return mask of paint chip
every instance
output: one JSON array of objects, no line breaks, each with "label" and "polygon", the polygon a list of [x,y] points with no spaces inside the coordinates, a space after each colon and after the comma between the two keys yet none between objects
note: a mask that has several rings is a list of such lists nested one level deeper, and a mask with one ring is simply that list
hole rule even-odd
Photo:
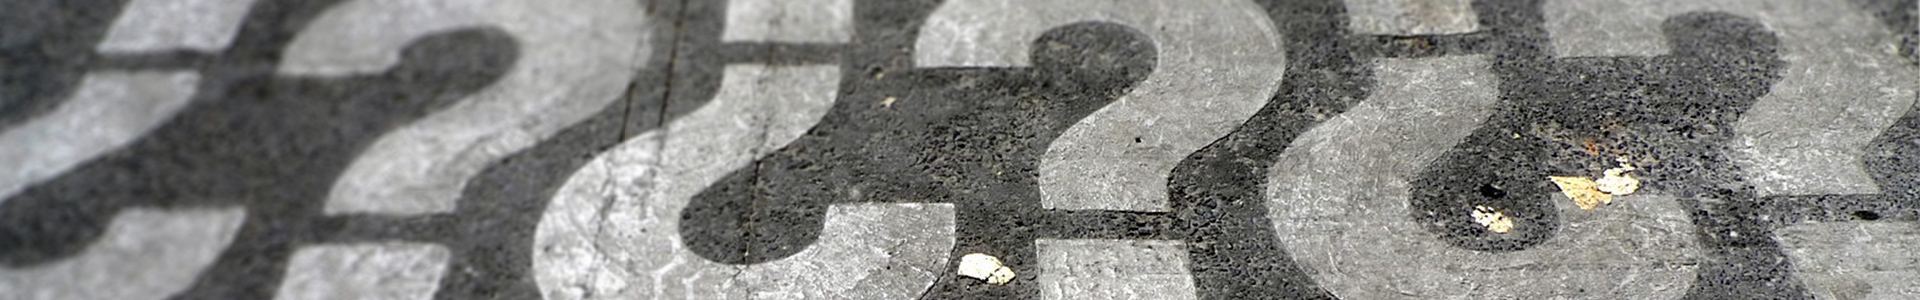
[{"label": "paint chip", "polygon": [[890,108],[891,106],[897,99],[896,97],[885,97],[880,103],[882,106],[886,108]]},{"label": "paint chip", "polygon": [[1481,225],[1486,226],[1488,230],[1498,233],[1506,233],[1512,229],[1513,225],[1513,221],[1498,210],[1487,206],[1476,206],[1475,211],[1472,212],[1472,216],[1475,222]]},{"label": "paint chip", "polygon": [[1009,282],[1015,277],[1015,273],[1009,268],[1004,265],[996,257],[981,253],[971,253],[963,256],[959,262],[958,275],[984,280],[990,284],[1003,285]]},{"label": "paint chip", "polygon": [[1574,200],[1576,205],[1585,210],[1592,210],[1597,207],[1612,202],[1612,195],[1597,189],[1597,184],[1591,179],[1583,177],[1563,176],[1549,176],[1548,178],[1557,185],[1563,194]]},{"label": "paint chip", "polygon": [[1625,173],[1637,169],[1633,166],[1622,161],[1619,168],[1614,168],[1604,171],[1604,177],[1596,181],[1598,190],[1616,196],[1631,194],[1639,188],[1640,184],[1639,180],[1631,174]]}]

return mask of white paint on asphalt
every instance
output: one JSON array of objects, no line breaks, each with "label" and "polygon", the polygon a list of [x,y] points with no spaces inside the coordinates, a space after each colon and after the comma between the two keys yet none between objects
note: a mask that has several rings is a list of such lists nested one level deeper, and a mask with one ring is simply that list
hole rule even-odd
[{"label": "white paint on asphalt", "polygon": [[64,173],[86,162],[127,145],[164,123],[189,104],[200,80],[197,73],[190,71],[157,72],[153,71],[103,71],[90,73],[83,78],[74,93],[55,109],[24,124],[0,132],[0,203],[30,186]]},{"label": "white paint on asphalt", "polygon": [[1377,89],[1362,103],[1304,133],[1292,143],[1268,176],[1267,207],[1285,249],[1321,287],[1344,299],[1674,299],[1689,290],[1700,256],[1694,228],[1686,212],[1672,197],[1631,195],[1604,210],[1586,212],[1561,199],[1537,199],[1554,203],[1564,223],[1554,238],[1525,250],[1503,253],[1480,252],[1453,247],[1412,219],[1409,204],[1410,178],[1472,133],[1497,109],[1497,80],[1485,55],[1418,59],[1383,59],[1376,62]]},{"label": "white paint on asphalt", "polygon": [[1040,239],[1035,241],[1037,255],[1041,272],[1037,278],[1042,299],[1054,300],[1067,299],[1129,299],[1154,300],[1197,299],[1195,284],[1189,270],[1188,252],[1184,243],[1177,241],[1153,240],[1064,240]]},{"label": "white paint on asphalt", "polygon": [[1167,176],[1182,159],[1230,132],[1260,109],[1277,91],[1287,65],[1281,36],[1262,8],[1244,0],[1169,1],[1135,0],[1082,0],[1056,1],[994,0],[957,0],[943,3],[922,27],[914,52],[917,67],[1029,67],[1030,44],[1041,34],[1056,27],[1085,22],[1108,22],[1129,26],[1151,38],[1157,49],[1156,70],[1124,96],[1072,125],[1049,146],[1039,165],[1042,206],[1052,209],[1148,211],[1167,211]]},{"label": "white paint on asphalt", "polygon": [[1817,223],[1793,225],[1775,231],[1775,237],[1792,261],[1797,277],[1818,299],[1911,299],[1913,295],[1920,294],[1920,253],[1914,250],[1915,245],[1920,245],[1920,226],[1907,222],[1843,222],[1839,223]]},{"label": "white paint on asphalt", "polygon": [[854,31],[853,0],[728,0],[725,29],[722,35],[723,42],[747,42],[843,43],[851,41]]},{"label": "white paint on asphalt", "polygon": [[384,243],[341,245],[317,245],[303,247],[293,254],[287,267],[287,272],[275,296],[275,300],[322,300],[345,299],[372,300],[432,300],[451,254],[447,248],[438,244],[422,243],[390,242]]},{"label": "white paint on asphalt", "polygon": [[108,31],[105,37],[96,47],[96,51],[111,54],[181,50],[189,50],[210,52],[224,49],[230,44],[255,0],[132,0],[127,3]]},{"label": "white paint on asphalt", "polygon": [[1349,25],[1354,32],[1361,34],[1402,36],[1460,34],[1473,32],[1479,30],[1477,14],[1473,9],[1471,0],[1342,0],[1346,6]]},{"label": "white paint on asphalt", "polygon": [[1762,23],[1781,40],[1780,58],[1789,64],[1779,74],[1784,77],[1735,124],[1734,157],[1758,195],[1871,194],[1880,192],[1873,178],[1866,173],[1860,160],[1868,144],[1913,106],[1919,78],[1912,67],[1896,53],[1901,38],[1878,24],[1873,16],[1844,0],[1805,1],[1795,0],[1547,0],[1543,9],[1554,50],[1561,56],[1653,56],[1670,52],[1660,30],[1664,19],[1688,12],[1727,12]]},{"label": "white paint on asphalt", "polygon": [[246,217],[245,209],[234,207],[213,209],[131,209],[116,215],[98,240],[79,253],[67,258],[14,269],[0,269],[0,293],[13,300],[121,300],[166,299],[186,289],[196,281],[203,270],[212,264],[231,242]]},{"label": "white paint on asphalt", "polygon": [[840,204],[829,206],[820,238],[800,253],[774,261],[751,265],[728,265],[704,259],[687,248],[679,230],[682,211],[694,195],[733,172],[801,137],[828,112],[838,92],[839,66],[785,66],[733,65],[725,68],[719,91],[707,105],[656,130],[643,133],[589,161],[561,187],[542,218],[533,245],[533,273],[546,299],[902,299],[917,297],[948,269],[947,258],[955,242],[955,218],[952,204]]},{"label": "white paint on asphalt", "polygon": [[513,67],[503,78],[454,105],[382,136],[349,166],[330,191],[325,209],[328,214],[366,213],[408,215],[451,212],[466,181],[491,162],[531,146],[559,131],[596,113],[621,97],[641,59],[648,56],[646,13],[630,0],[493,0],[471,1],[406,0],[357,0],[334,6],[318,18],[291,43],[278,71],[281,75],[331,77],[383,72],[398,63],[401,48],[424,36],[460,29],[486,26],[501,29],[515,37],[521,51]]}]

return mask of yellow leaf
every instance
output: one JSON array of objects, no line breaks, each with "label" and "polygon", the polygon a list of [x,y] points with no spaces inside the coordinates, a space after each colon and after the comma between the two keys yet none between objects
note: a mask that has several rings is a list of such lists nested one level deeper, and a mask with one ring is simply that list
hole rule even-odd
[{"label": "yellow leaf", "polygon": [[991,284],[1004,285],[1011,281],[1016,275],[1010,268],[1004,265],[996,257],[981,253],[971,253],[965,255],[961,258],[957,272],[959,275],[984,280]]},{"label": "yellow leaf", "polygon": [[1496,209],[1488,206],[1476,206],[1476,210],[1471,214],[1475,222],[1487,227],[1488,230],[1498,233],[1505,233],[1511,230],[1514,224],[1512,220]]},{"label": "yellow leaf", "polygon": [[1633,193],[1640,187],[1640,182],[1635,176],[1625,173],[1637,169],[1629,164],[1622,162],[1618,168],[1609,169],[1604,172],[1604,177],[1596,181],[1598,189],[1611,195],[1621,196]]},{"label": "yellow leaf", "polygon": [[1597,189],[1597,184],[1591,179],[1582,177],[1560,176],[1549,176],[1549,179],[1557,185],[1562,193],[1574,201],[1576,205],[1585,210],[1591,210],[1601,205],[1612,202],[1612,195],[1608,194]]}]

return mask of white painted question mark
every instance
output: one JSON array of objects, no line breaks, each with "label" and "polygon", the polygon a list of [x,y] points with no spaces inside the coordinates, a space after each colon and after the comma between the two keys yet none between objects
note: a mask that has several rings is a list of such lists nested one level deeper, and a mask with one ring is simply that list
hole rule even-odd
[{"label": "white painted question mark", "polygon": [[[22,268],[0,269],[0,289],[13,300],[165,299],[188,288],[230,243],[247,215],[241,208],[133,209],[115,215],[105,232],[82,252],[60,260]],[[0,133],[0,202],[28,187],[59,175],[97,157],[129,144],[167,121],[188,105],[201,80],[198,72],[187,70],[163,71],[94,71],[85,76],[70,98],[53,111]],[[189,0],[181,1],[137,0],[127,3],[96,50],[108,55],[185,50],[203,52],[219,51],[229,46],[253,0]]]},{"label": "white painted question mark", "polygon": [[1054,209],[1148,211],[1167,211],[1167,176],[1180,160],[1224,135],[1249,118],[1277,92],[1287,62],[1280,35],[1260,6],[1237,0],[1181,1],[1060,1],[962,0],[945,2],[922,27],[914,55],[917,67],[1029,67],[1030,43],[1048,29],[1080,22],[1112,22],[1139,29],[1154,41],[1159,54],[1152,74],[1122,97],[1076,123],[1051,144],[1041,160],[1039,180],[1043,207]]},{"label": "white painted question mark", "polygon": [[[1492,115],[1498,102],[1497,82],[1484,55],[1418,59],[1381,59],[1375,62],[1376,88],[1364,102],[1298,136],[1269,173],[1266,205],[1280,241],[1321,287],[1344,299],[1498,299],[1591,298],[1670,299],[1683,294],[1693,279],[1700,252],[1688,214],[1672,197],[1637,195],[1630,201],[1618,201],[1607,210],[1562,215],[1565,224],[1557,237],[1529,249],[1503,253],[1480,252],[1452,247],[1411,219],[1409,187],[1416,172],[1463,140]],[[1578,211],[1567,201],[1552,202],[1562,211]]]},{"label": "white painted question mark", "polygon": [[[703,258],[685,246],[679,223],[693,196],[724,177],[800,137],[826,115],[839,91],[840,67],[833,65],[770,66],[757,64],[726,65],[718,93],[704,106],[657,129],[645,132],[598,156],[574,173],[555,195],[535,232],[533,272],[545,299],[908,299],[917,297],[940,277],[954,243],[955,220],[952,204],[836,204],[829,207],[818,242],[793,255],[773,261],[749,265],[728,265]],[[730,3],[724,40],[759,42],[847,42],[852,35],[852,0],[735,0]]]},{"label": "white painted question mark", "polygon": [[1663,19],[1692,11],[1720,11],[1754,19],[1779,36],[1781,44],[1780,58],[1787,62],[1781,79],[1735,123],[1734,157],[1759,196],[1817,194],[1871,194],[1880,192],[1859,161],[1867,144],[1912,106],[1915,95],[1915,70],[1894,53],[1899,37],[1872,21],[1876,19],[1845,1],[1723,0],[1626,0],[1578,1],[1557,0],[1545,2],[1542,8],[1555,53],[1561,56],[1650,56],[1664,54],[1667,46],[1659,31]]},{"label": "white painted question mark", "polygon": [[[1076,210],[1167,211],[1168,175],[1179,162],[1247,120],[1277,92],[1287,63],[1279,32],[1260,6],[1237,0],[1182,1],[1090,1],[959,0],[942,3],[922,27],[914,51],[916,67],[1029,67],[1030,44],[1048,29],[1083,22],[1110,22],[1133,27],[1152,39],[1159,53],[1154,72],[1125,95],[1076,123],[1051,144],[1041,160],[1038,181],[1044,208]],[[1140,297],[1144,299],[1190,299],[1196,297],[1183,242],[1173,241],[1079,240],[1036,240],[1042,271],[1038,278],[1044,300],[1093,295]],[[1068,266],[1109,266],[1109,271],[1070,272]]]},{"label": "white painted question mark", "polygon": [[701,299],[792,298],[817,299],[829,298],[894,299],[915,297],[932,284],[954,242],[955,223],[951,204],[845,204],[829,206],[821,238],[805,250],[781,260],[752,265],[730,265],[708,261],[685,246],[679,227],[681,214],[694,195],[731,172],[799,137],[825,114],[837,92],[838,66],[781,66],[735,65],[726,67],[719,92],[707,105],[656,130],[645,132],[596,157],[568,179],[556,195],[537,228],[534,246],[534,272],[546,299],[622,299],[645,298]]},{"label": "white painted question mark", "polygon": [[[1658,27],[1665,18],[1693,11],[1719,11],[1757,20],[1780,37],[1780,58],[1787,62],[1780,81],[1735,123],[1735,160],[1759,195],[1873,194],[1882,192],[1860,162],[1868,145],[1915,104],[1917,71],[1896,53],[1901,37],[1874,22],[1875,18],[1847,1],[1656,0],[1547,1],[1544,6],[1547,27],[1556,53],[1563,56],[1653,56],[1666,52]],[[1849,299],[1856,297],[1883,299],[1906,298],[1919,291],[1911,282],[1920,277],[1920,264],[1911,263],[1912,251],[1886,251],[1913,226],[1854,222],[1830,224],[1799,224],[1777,230],[1775,238],[1792,261],[1798,278],[1820,299]],[[1855,251],[1832,251],[1837,246]]]},{"label": "white painted question mark", "polygon": [[4,290],[10,299],[31,300],[88,300],[165,299],[188,288],[205,268],[213,264],[239,230],[246,216],[245,210],[238,208],[163,210],[138,208],[126,210],[113,217],[112,222],[96,242],[75,256],[41,265],[18,269],[0,270],[0,290]]},{"label": "white painted question mark", "polygon": [[[200,77],[197,71],[180,70],[176,71],[99,71],[88,74],[70,98],[54,110],[17,127],[0,132],[0,201],[4,201],[26,187],[54,177],[110,151],[123,147],[168,120],[186,106],[197,88]],[[95,50],[104,54],[129,54],[183,50],[209,52],[223,50],[232,40],[254,0],[199,0],[179,1],[135,0],[127,4]]]},{"label": "white painted question mark", "polygon": [[[522,52],[503,78],[452,106],[381,137],[340,176],[327,198],[324,211],[329,215],[350,214],[414,215],[451,212],[465,182],[489,163],[527,147],[607,106],[619,98],[642,57],[649,55],[647,15],[634,2],[615,0],[534,1],[530,0],[435,1],[431,0],[353,0],[330,8],[293,39],[277,72],[292,77],[335,77],[384,72],[398,63],[400,50],[417,39],[437,33],[476,27],[497,27],[519,42]],[[439,244],[391,242],[347,245],[315,245],[299,248],[290,259],[286,276],[274,297],[282,300],[364,298],[430,299],[437,289],[451,251]]]},{"label": "white painted question mark", "polygon": [[383,136],[350,165],[329,192],[325,210],[328,214],[362,213],[407,215],[452,212],[464,184],[489,163],[532,145],[602,109],[621,97],[641,59],[651,52],[646,45],[649,28],[644,11],[631,1],[609,0],[532,1],[525,0],[439,1],[428,0],[356,0],[331,8],[292,41],[278,69],[280,75],[300,77],[334,77],[382,72],[398,63],[400,49],[421,36],[459,29],[486,26],[501,29],[518,41],[522,51],[510,71],[494,83],[451,106]]}]

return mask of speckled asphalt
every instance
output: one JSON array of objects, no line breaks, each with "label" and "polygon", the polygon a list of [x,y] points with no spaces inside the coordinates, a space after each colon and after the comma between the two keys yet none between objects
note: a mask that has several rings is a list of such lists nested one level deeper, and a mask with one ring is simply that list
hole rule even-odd
[{"label": "speckled asphalt", "polygon": [[[381,0],[0,0],[0,300],[109,299],[1920,299],[1920,196],[1920,19],[1911,0]],[[1642,187],[1593,210],[1579,209],[1547,176],[1597,177],[1625,163]],[[1018,275],[1004,286],[955,274],[960,256],[992,254]],[[1500,212],[1513,230],[1495,233],[1473,217],[1475,210]]]}]

